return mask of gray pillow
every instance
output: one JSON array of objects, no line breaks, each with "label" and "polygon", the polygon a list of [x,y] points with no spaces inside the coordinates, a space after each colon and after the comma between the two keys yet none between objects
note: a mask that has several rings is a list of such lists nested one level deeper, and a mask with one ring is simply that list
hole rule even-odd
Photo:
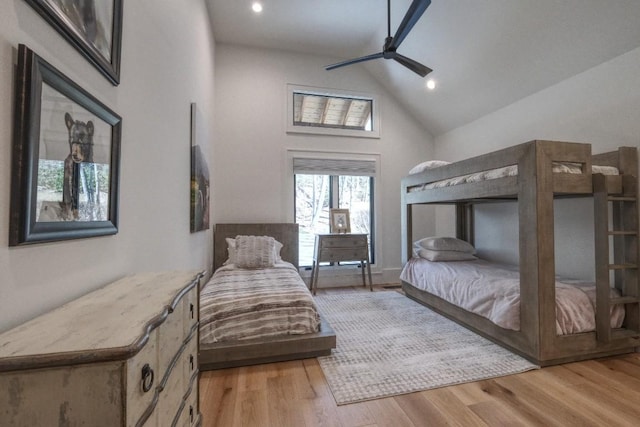
[{"label": "gray pillow", "polygon": [[236,236],[236,266],[240,268],[262,268],[273,267],[276,260],[275,253],[275,238],[267,236]]},{"label": "gray pillow", "polygon": [[414,247],[432,250],[454,251],[475,254],[475,248],[468,242],[452,237],[428,237],[414,242]]}]

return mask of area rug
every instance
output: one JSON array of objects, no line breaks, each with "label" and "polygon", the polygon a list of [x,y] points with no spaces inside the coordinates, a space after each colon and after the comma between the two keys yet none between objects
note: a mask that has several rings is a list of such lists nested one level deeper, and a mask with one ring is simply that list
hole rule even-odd
[{"label": "area rug", "polygon": [[374,292],[346,292],[318,295],[315,298],[321,312],[335,331],[337,338],[337,346],[332,355],[317,358],[337,404],[340,405],[413,392],[518,373],[537,368],[537,366],[395,291]]}]

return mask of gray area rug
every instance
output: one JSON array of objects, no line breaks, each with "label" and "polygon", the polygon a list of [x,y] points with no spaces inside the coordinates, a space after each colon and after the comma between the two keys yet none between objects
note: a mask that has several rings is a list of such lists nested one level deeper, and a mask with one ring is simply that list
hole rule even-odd
[{"label": "gray area rug", "polygon": [[341,405],[512,374],[538,368],[534,364],[451,321],[397,292],[391,290],[371,293],[357,292],[334,293],[315,297],[320,310],[337,334],[337,347],[332,354],[318,359],[337,404]]}]

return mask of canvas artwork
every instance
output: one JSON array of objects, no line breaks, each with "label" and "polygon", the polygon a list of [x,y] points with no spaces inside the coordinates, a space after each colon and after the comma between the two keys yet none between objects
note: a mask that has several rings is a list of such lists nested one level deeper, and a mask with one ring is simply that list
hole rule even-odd
[{"label": "canvas artwork", "polygon": [[206,138],[199,117],[199,111],[195,102],[191,106],[191,197],[190,208],[191,212],[190,221],[190,226],[191,232],[196,232],[209,229],[210,213],[210,180],[209,169],[207,160],[208,146]]}]

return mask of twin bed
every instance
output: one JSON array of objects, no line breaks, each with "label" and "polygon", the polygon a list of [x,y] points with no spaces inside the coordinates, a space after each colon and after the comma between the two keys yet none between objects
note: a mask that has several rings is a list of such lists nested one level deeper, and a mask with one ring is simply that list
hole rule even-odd
[{"label": "twin bed", "polygon": [[[402,180],[402,259],[405,264],[401,279],[405,293],[412,298],[542,366],[634,351],[640,344],[640,298],[637,273],[638,261],[637,152],[635,148],[623,147],[613,152],[592,156],[591,145],[551,141],[532,141],[492,153],[450,164],[436,161],[428,163]],[[418,257],[408,258],[413,250],[412,207],[421,204],[454,204],[456,208],[456,234],[461,239],[473,243],[473,207],[476,203],[517,200],[519,220],[519,270],[482,261],[432,262]],[[555,197],[594,197],[596,282],[591,284],[557,280],[555,276],[553,201]]]},{"label": "twin bed", "polygon": [[298,224],[216,224],[214,241],[214,275],[200,291],[200,366],[202,370],[215,369],[328,355],[336,344],[335,333],[319,314],[310,292],[298,272]]}]

